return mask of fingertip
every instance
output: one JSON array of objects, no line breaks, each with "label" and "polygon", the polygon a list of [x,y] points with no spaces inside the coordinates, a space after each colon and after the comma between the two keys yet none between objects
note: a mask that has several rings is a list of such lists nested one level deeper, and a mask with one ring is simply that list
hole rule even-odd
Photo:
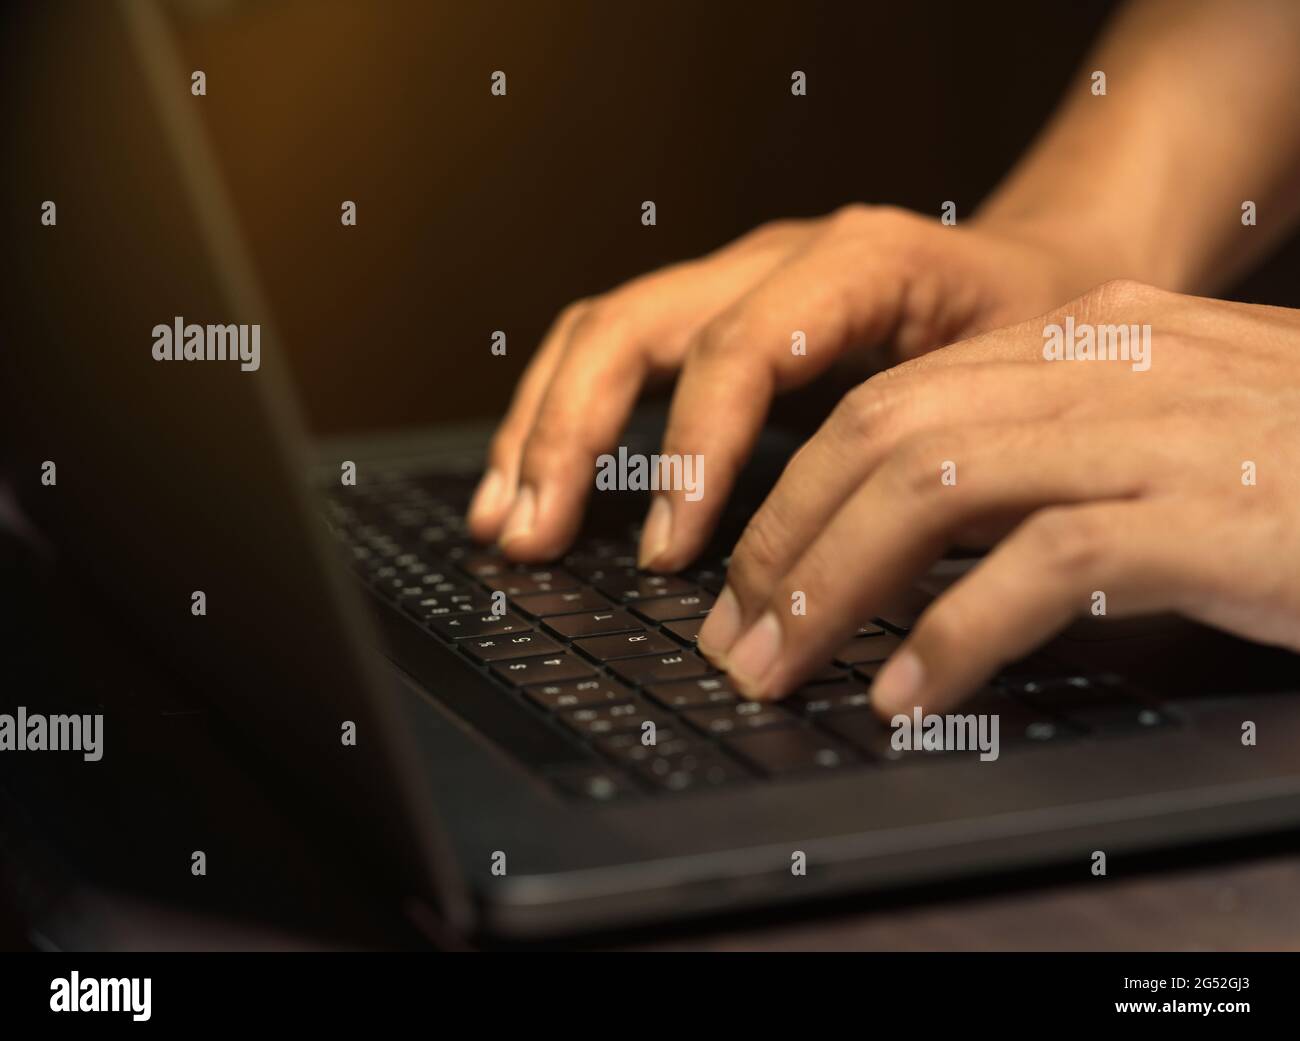
[{"label": "fingertip", "polygon": [[673,508],[669,496],[657,493],[653,498],[643,526],[638,553],[638,567],[647,570],[663,570],[661,560],[669,549],[671,541],[673,521]]},{"label": "fingertip", "polygon": [[642,569],[665,573],[678,571],[690,564],[705,546],[715,523],[712,510],[678,490],[656,492],[644,522],[638,554],[638,565]]},{"label": "fingertip", "polygon": [[520,485],[498,541],[501,552],[510,559],[522,563],[550,562],[561,555],[568,546],[576,532],[577,522],[574,518],[580,513],[580,503],[566,502],[555,488],[537,487],[527,481]]},{"label": "fingertip", "polygon": [[475,491],[467,512],[467,523],[472,537],[482,542],[490,541],[499,534],[513,499],[506,476],[495,468],[490,468],[484,475]]},{"label": "fingertip", "polygon": [[697,647],[704,656],[720,668],[726,668],[728,652],[741,633],[742,615],[739,601],[729,585],[724,585],[699,632],[697,639]]},{"label": "fingertip", "polygon": [[907,712],[917,705],[922,692],[925,676],[924,664],[914,650],[904,645],[891,657],[877,675],[872,685],[870,694],[873,707],[882,717],[889,718],[901,712]]},{"label": "fingertip", "polygon": [[765,611],[756,623],[738,639],[728,655],[728,670],[735,685],[742,695],[751,700],[771,700],[780,693],[774,682],[784,637],[780,621],[771,609]]}]

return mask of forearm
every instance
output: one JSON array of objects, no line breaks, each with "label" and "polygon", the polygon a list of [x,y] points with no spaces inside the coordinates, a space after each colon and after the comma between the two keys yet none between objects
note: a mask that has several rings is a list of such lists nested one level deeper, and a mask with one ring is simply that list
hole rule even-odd
[{"label": "forearm", "polygon": [[[1229,282],[1285,235],[1300,215],[1300,1],[1286,0],[1137,0],[1120,14],[1072,84],[1069,95],[1038,140],[977,215],[976,221],[1052,242],[1075,254],[1091,281],[1124,276],[1186,292],[1208,293]],[[1107,93],[1099,97],[1090,90],[1095,69],[1106,73]],[[1249,200],[1257,205],[1257,225],[1242,225],[1242,205]]]}]

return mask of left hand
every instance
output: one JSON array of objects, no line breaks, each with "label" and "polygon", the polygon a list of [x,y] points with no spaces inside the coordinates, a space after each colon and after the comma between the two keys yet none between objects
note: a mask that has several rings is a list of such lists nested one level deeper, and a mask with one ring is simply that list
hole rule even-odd
[{"label": "left hand", "polygon": [[[1171,610],[1254,640],[1300,649],[1300,311],[1187,297],[1128,282],[1109,283],[1041,318],[969,339],[884,372],[852,391],[792,461],[733,551],[726,588],[699,635],[700,650],[728,670],[743,693],[756,699],[780,698],[823,664],[862,622],[911,585],[952,543],[998,543],[989,555],[932,603],[874,683],[872,705],[886,718],[916,706],[940,712],[1090,609],[1095,591],[1105,592],[1108,617]],[[1151,325],[1149,371],[1122,360],[1044,360],[1045,324]],[[807,614],[792,614],[792,593],[804,592]]]}]

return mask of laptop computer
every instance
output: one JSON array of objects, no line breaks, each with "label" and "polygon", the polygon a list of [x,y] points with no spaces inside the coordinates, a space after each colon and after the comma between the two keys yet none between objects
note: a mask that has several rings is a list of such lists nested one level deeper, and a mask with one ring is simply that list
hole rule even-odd
[{"label": "laptop computer", "polygon": [[[236,761],[280,791],[317,838],[322,859],[356,859],[376,900],[464,935],[533,939],[1063,863],[1088,873],[1094,858],[1290,827],[1300,822],[1300,711],[1296,659],[1168,619],[1084,624],[997,678],[970,709],[1000,717],[1001,753],[989,763],[974,753],[896,753],[869,705],[870,678],[935,590],[967,564],[945,560],[907,602],[881,609],[810,683],[780,705],[747,705],[693,648],[694,636],[724,578],[726,539],[756,504],[791,446],[773,431],[734,500],[717,545],[684,574],[654,577],[634,569],[635,523],[645,505],[632,494],[600,495],[586,533],[562,560],[518,567],[467,539],[462,514],[483,455],[484,430],[442,429],[310,443],[298,421],[267,294],[256,274],[203,127],[186,106],[186,80],[163,16],[150,2],[96,10],[93,54],[62,82],[80,115],[42,123],[11,184],[12,199],[61,199],[57,229],[15,219],[13,253],[23,261],[7,293],[21,501],[86,595],[149,656],[172,670],[187,699],[222,719]],[[159,328],[201,330],[193,361],[155,350]],[[55,88],[33,81],[33,120]],[[204,841],[191,825],[176,837],[186,850]],[[40,485],[42,462],[57,462],[57,484]],[[628,443],[655,445],[653,420]],[[1242,722],[1255,722],[1260,740],[1243,744]],[[107,758],[112,758],[113,708],[106,708]]]}]

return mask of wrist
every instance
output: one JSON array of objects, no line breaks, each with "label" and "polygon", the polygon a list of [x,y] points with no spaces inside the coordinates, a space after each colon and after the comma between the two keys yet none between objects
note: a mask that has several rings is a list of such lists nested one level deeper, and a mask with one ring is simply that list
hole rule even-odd
[{"label": "wrist", "polygon": [[1062,300],[1077,296],[1101,283],[1115,279],[1130,279],[1178,291],[1186,291],[1187,273],[1144,238],[1140,222],[1128,219],[1114,208],[1076,205],[1062,201],[1052,206],[1012,206],[995,200],[996,205],[980,208],[970,223],[985,233],[1022,244],[1043,254],[1055,271]]}]

